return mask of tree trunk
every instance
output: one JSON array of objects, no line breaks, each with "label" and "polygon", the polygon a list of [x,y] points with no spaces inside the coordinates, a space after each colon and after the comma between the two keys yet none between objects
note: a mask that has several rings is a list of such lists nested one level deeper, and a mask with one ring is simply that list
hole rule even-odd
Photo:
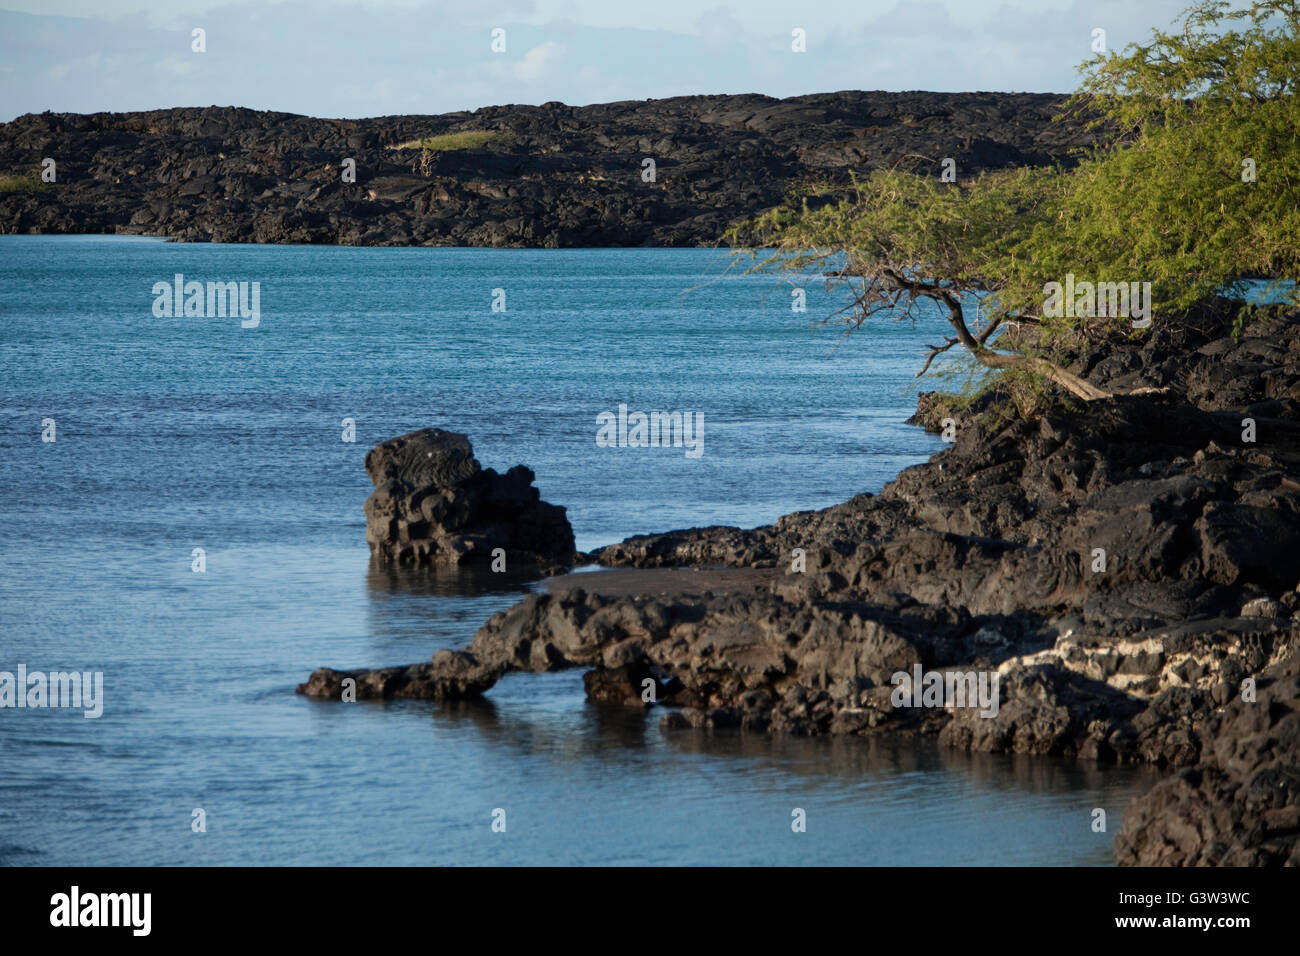
[{"label": "tree trunk", "polygon": [[950,323],[955,329],[959,341],[982,365],[993,368],[1016,368],[1034,371],[1064,388],[1076,396],[1088,401],[1113,397],[1114,393],[1099,388],[1047,360],[1040,357],[994,351],[983,343],[992,326],[978,340],[967,328],[960,299],[956,294],[947,289],[938,290],[938,297],[949,311]]},{"label": "tree trunk", "polygon": [[973,351],[975,358],[983,365],[994,368],[1020,368],[1034,371],[1066,389],[1076,396],[1088,401],[1113,397],[1114,393],[1101,389],[1047,360],[1039,357],[995,352],[983,347]]}]

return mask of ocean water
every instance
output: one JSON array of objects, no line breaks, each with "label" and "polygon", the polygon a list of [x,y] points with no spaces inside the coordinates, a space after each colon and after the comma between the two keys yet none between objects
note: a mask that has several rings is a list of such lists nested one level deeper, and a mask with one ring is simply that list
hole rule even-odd
[{"label": "ocean water", "polygon": [[[943,333],[942,318],[880,325],[869,337],[813,325],[837,303],[809,280],[807,314],[792,313],[790,283],[741,274],[723,251],[386,249],[176,244],[147,238],[0,236],[0,671],[102,671],[103,715],[93,720],[72,709],[0,709],[0,862],[11,864],[1107,864],[1125,804],[1154,781],[1150,773],[1052,760],[953,754],[925,743],[771,739],[740,734],[660,733],[655,711],[647,717],[585,703],[580,672],[508,676],[477,704],[330,703],[294,694],[313,668],[407,664],[467,642],[480,624],[536,583],[370,569],[361,507],[370,490],[362,459],[373,443],[427,425],[468,433],[485,468],[529,464],[545,500],[566,506],[582,550],[645,532],[716,523],[751,526],[874,490],[941,444],[903,421],[913,411],[922,344]],[[619,407],[704,414],[704,452],[596,447],[596,415]],[[244,329],[238,317],[155,317],[153,285],[179,273],[192,280],[259,282],[260,324]],[[1090,829],[1096,807],[1108,811],[1107,833]],[[794,809],[806,811],[807,832],[792,832]],[[204,549],[206,571],[192,571],[194,548]],[[342,441],[344,419],[355,420],[355,442]],[[496,809],[505,810],[506,832],[491,829]]]}]

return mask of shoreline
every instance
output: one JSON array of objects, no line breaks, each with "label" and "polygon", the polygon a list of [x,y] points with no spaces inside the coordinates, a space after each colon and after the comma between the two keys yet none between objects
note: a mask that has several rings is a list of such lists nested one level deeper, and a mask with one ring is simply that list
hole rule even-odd
[{"label": "shoreline", "polygon": [[[1077,756],[1099,762],[1144,763],[1181,771],[1136,803],[1114,845],[1119,863],[1276,863],[1300,857],[1300,825],[1294,803],[1247,800],[1247,781],[1290,765],[1300,738],[1300,591],[1300,425],[1300,311],[1273,308],[1232,340],[1222,314],[1211,313],[1137,343],[1118,339],[1074,358],[1074,367],[1111,386],[1164,388],[1164,393],[1091,402],[1086,414],[1057,408],[1019,419],[995,398],[960,414],[955,444],[905,471],[875,495],[863,494],[823,511],[794,513],[760,529],[710,528],[638,536],[587,555],[608,570],[560,578],[484,623],[468,647],[407,668],[314,672],[299,693],[338,699],[345,679],[355,680],[357,696],[450,699],[481,694],[506,672],[582,667],[589,699],[638,707],[672,705],[660,727],[794,734],[925,734],[956,750]],[[918,668],[998,675],[1000,705],[992,716],[972,708],[896,706],[889,675]],[[923,395],[916,420],[932,428],[946,411]],[[1203,804],[1212,807],[1193,834],[1183,821]],[[1254,418],[1256,430],[1246,441],[1242,417]]]},{"label": "shoreline", "polygon": [[[572,106],[559,103],[486,107],[470,112],[335,120],[231,107],[187,107],[127,113],[28,113],[0,126],[0,150],[8,159],[8,179],[32,174],[26,188],[0,191],[0,234],[149,234],[176,241],[379,246],[541,248],[697,247],[718,245],[729,227],[781,202],[787,189],[805,179],[824,179],[837,186],[913,155],[952,157],[966,174],[1011,166],[1074,162],[1073,151],[1105,139],[1078,120],[1051,122],[1065,94],[844,91],[778,99],[756,94],[725,94]],[[45,156],[57,159],[57,178],[51,184],[38,180]]]}]

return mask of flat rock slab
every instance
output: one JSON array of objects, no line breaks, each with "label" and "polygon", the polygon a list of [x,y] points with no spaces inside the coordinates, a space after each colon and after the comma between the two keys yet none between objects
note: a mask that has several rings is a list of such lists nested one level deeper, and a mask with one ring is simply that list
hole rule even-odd
[{"label": "flat rock slab", "polygon": [[769,568],[620,568],[558,575],[544,580],[543,585],[549,593],[562,596],[580,589],[588,593],[605,597],[624,597],[651,596],[673,598],[717,596],[765,591],[780,574],[777,570]]}]

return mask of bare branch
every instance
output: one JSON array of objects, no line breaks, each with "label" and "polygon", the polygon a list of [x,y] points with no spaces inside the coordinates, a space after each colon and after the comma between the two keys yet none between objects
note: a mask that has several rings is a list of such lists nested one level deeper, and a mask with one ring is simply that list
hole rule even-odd
[{"label": "bare branch", "polygon": [[925,374],[934,359],[954,346],[958,344],[959,340],[955,337],[946,339],[946,344],[939,346],[926,346],[931,349],[921,369],[917,372],[915,377],[920,378]]}]

